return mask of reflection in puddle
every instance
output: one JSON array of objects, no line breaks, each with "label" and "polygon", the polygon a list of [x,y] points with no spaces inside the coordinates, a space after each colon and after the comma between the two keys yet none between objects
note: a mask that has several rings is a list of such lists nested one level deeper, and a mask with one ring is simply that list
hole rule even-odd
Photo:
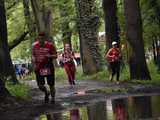
[{"label": "reflection in puddle", "polygon": [[151,96],[153,97],[148,96],[144,96],[142,97],[130,97],[126,99],[121,99],[107,100],[104,102],[99,102],[92,105],[87,106],[82,108],[76,109],[71,110],[63,113],[55,113],[48,115],[44,115],[40,116],[38,120],[160,120],[159,116],[160,118],[160,96]]}]

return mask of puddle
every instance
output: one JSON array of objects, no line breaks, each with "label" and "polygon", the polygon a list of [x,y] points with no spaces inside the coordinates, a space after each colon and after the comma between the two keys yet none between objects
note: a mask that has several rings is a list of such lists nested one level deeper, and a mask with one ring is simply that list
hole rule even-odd
[{"label": "puddle", "polygon": [[138,97],[131,97],[120,99],[109,99],[105,101],[101,102],[99,102],[80,108],[69,110],[65,112],[54,113],[52,114],[42,115],[34,120],[160,120],[160,96],[140,96]]}]

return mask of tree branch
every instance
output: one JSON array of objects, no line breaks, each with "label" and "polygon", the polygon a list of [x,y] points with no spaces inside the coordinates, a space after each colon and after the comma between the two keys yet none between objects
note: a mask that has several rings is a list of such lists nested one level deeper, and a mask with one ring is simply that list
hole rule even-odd
[{"label": "tree branch", "polygon": [[21,42],[27,40],[25,38],[29,32],[27,31],[22,34],[21,35],[21,36],[15,39],[11,42],[9,44],[9,49],[10,51],[14,48],[21,43]]}]

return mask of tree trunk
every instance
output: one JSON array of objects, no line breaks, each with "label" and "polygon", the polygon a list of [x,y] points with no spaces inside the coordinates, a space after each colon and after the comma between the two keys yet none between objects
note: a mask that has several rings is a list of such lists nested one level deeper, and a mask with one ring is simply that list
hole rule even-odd
[{"label": "tree trunk", "polygon": [[18,81],[16,77],[15,71],[12,63],[9,51],[7,33],[6,15],[5,7],[4,4],[4,0],[1,0],[0,5],[0,76],[1,76],[10,80],[15,84],[19,82]]},{"label": "tree trunk", "polygon": [[155,65],[157,63],[157,59],[156,50],[156,45],[155,41],[156,41],[155,37],[153,37],[152,48],[153,46],[153,53]]},{"label": "tree trunk", "polygon": [[91,106],[87,107],[88,119],[89,120],[107,120],[106,107],[106,103],[104,102],[100,102],[102,103],[97,103],[93,106]]},{"label": "tree trunk", "polygon": [[112,47],[111,43],[113,42],[111,41],[117,41],[118,43],[118,47],[120,42],[119,33],[118,21],[117,14],[117,4],[116,0],[103,0],[103,8],[105,20],[105,26],[106,38],[107,42],[106,40],[106,47],[107,45],[110,49]]},{"label": "tree trunk", "polygon": [[34,24],[33,19],[31,17],[29,6],[29,0],[23,0],[24,13],[25,19],[26,24],[28,29],[31,40],[31,42],[32,44],[36,36],[36,28]]},{"label": "tree trunk", "polygon": [[130,45],[132,49],[132,56],[131,54],[129,62],[130,68],[130,75],[131,79],[144,80],[149,80],[151,79],[148,68],[147,67],[145,56],[144,46],[142,32],[142,23],[140,11],[139,0],[125,0],[124,5],[125,3],[125,8],[126,26],[126,38]]},{"label": "tree trunk", "polygon": [[0,102],[8,96],[10,96],[10,95],[9,91],[5,88],[5,82],[1,77],[0,80],[0,97],[1,101]]},{"label": "tree trunk", "polygon": [[[152,105],[151,101],[151,97],[149,96],[150,97],[146,96],[144,97],[135,97],[134,100],[134,108],[136,108],[134,112],[137,117],[136,119],[140,119],[151,118],[152,116],[152,107],[151,103]],[[147,108],[146,106],[147,104]]]},{"label": "tree trunk", "polygon": [[99,53],[98,40],[98,33],[99,17],[95,16],[94,13],[93,9],[94,5],[94,0],[89,0],[91,1],[85,0],[76,0],[76,5],[78,13],[78,26],[80,42],[80,48],[81,56],[83,71],[86,74],[92,74],[96,73],[101,70],[102,65],[101,64],[101,54]]},{"label": "tree trunk", "polygon": [[62,20],[61,26],[62,32],[62,36],[63,44],[65,45],[66,44],[70,44],[70,45],[72,49],[72,41],[71,43],[72,32],[69,25],[70,21],[70,19],[68,19],[69,14],[68,10],[69,12],[69,7],[66,5],[68,5],[67,1],[69,0],[66,0],[62,3],[65,3],[59,7],[60,12]]},{"label": "tree trunk", "polygon": [[40,6],[39,0],[31,0],[31,3],[33,11],[34,14],[37,27],[39,33],[41,32],[45,32],[47,37],[50,37],[51,31],[52,16],[51,10],[47,9],[46,8],[43,4],[42,9]]},{"label": "tree trunk", "polygon": [[157,56],[156,54],[157,58],[156,61],[158,69],[157,69],[159,73],[160,71],[160,37],[158,35],[156,38],[156,52]]},{"label": "tree trunk", "polygon": [[65,22],[63,23],[62,24],[62,36],[63,44],[65,45],[66,44],[70,44],[72,50],[72,42],[71,41],[72,33],[69,26],[69,23]]}]

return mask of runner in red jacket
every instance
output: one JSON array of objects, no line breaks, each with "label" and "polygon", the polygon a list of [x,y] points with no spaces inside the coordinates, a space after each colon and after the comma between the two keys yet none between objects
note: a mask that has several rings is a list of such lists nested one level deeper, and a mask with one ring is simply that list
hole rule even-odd
[{"label": "runner in red jacket", "polygon": [[[32,60],[36,76],[37,86],[38,84],[39,89],[45,93],[45,102],[49,102],[49,94],[51,93],[52,98],[52,102],[54,102],[55,98],[55,89],[54,85],[55,83],[54,66],[52,61],[57,58],[57,54],[55,46],[51,42],[47,41],[44,33],[41,33],[40,32],[39,37],[33,44],[32,53]],[[45,78],[47,78],[47,82],[50,88],[50,93],[45,86]]]},{"label": "runner in red jacket", "polygon": [[74,110],[70,110],[70,120],[80,120],[80,116],[79,111],[78,109],[72,109]]},{"label": "runner in red jacket", "polygon": [[74,61],[73,62],[75,55],[74,57],[74,53],[75,52],[71,51],[70,45],[69,44],[65,44],[65,49],[63,55],[62,53],[63,58],[64,68],[67,74],[69,83],[71,85],[75,85],[75,74],[76,70],[75,66]]},{"label": "runner in red jacket", "polygon": [[117,42],[112,42],[112,48],[110,49],[109,50],[106,55],[106,58],[109,63],[112,74],[111,73],[110,80],[112,81],[115,74],[117,75],[117,81],[119,81],[120,67],[120,59],[121,57],[120,52],[117,46]]}]

